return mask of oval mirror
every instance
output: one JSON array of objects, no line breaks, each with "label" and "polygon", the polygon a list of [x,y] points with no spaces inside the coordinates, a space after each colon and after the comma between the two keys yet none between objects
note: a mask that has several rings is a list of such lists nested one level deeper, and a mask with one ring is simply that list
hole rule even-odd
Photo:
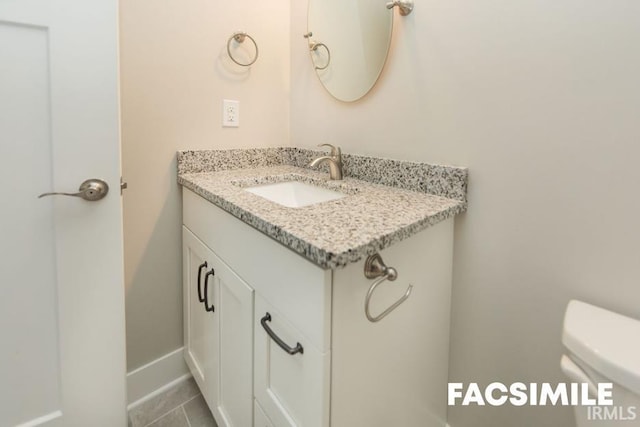
[{"label": "oval mirror", "polygon": [[385,0],[309,0],[308,21],[308,32],[305,36],[308,41],[312,63],[321,82],[331,95],[339,100],[347,102],[358,100],[371,90],[382,71],[390,45],[393,17],[393,9],[387,9]]}]

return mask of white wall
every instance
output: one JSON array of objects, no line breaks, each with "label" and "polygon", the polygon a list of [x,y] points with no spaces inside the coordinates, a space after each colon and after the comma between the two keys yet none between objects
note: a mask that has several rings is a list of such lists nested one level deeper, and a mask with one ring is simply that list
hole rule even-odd
[{"label": "white wall", "polygon": [[[391,54],[380,82],[368,96],[353,104],[341,104],[326,94],[314,74],[302,35],[306,30],[306,1],[292,1],[291,50],[291,144],[309,147],[324,142],[339,144],[347,152],[461,165],[470,167],[469,212],[456,220],[451,359],[450,380],[467,382],[564,381],[558,366],[562,350],[560,340],[563,311],[569,298],[578,298],[640,318],[640,241],[638,187],[640,180],[640,48],[640,3],[635,0],[587,1],[522,0],[418,1],[412,16],[397,19]],[[450,423],[453,427],[572,425],[572,414],[568,408],[455,408],[450,411]]]},{"label": "white wall", "polygon": [[[176,182],[175,151],[182,149],[279,146],[287,144],[289,139],[289,3],[283,0],[272,1],[252,0],[225,2],[218,0],[196,0],[185,2],[174,0],[143,1],[139,0],[120,0],[123,174],[130,187],[125,191],[124,204],[128,370],[133,370],[182,346],[181,243],[181,192]],[[236,30],[245,30],[255,38],[260,50],[258,61],[248,70],[231,63],[226,52],[227,40]],[[240,100],[241,128],[221,128],[222,98]]]}]

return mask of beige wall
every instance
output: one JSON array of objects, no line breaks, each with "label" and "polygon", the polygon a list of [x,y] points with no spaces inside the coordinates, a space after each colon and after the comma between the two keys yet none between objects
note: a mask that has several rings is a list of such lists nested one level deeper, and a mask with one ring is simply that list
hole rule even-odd
[{"label": "beige wall", "polygon": [[[563,311],[569,298],[579,298],[640,318],[640,241],[638,187],[640,180],[640,49],[639,2],[632,0],[592,1],[475,1],[419,1],[412,16],[397,19],[392,50],[383,77],[372,93],[354,104],[337,103],[325,92],[315,77],[301,36],[306,30],[306,1],[292,1],[291,144],[309,146],[324,142],[339,144],[347,152],[465,165],[470,168],[469,211],[456,221],[451,358],[450,380],[467,382],[564,381],[558,366],[562,350],[560,340]],[[570,426],[573,420],[568,408],[453,408],[450,412],[451,427],[540,426]]]},{"label": "beige wall", "polygon": [[[120,0],[123,174],[129,185],[124,198],[125,249],[128,367],[130,371],[182,346],[181,247],[181,199],[175,171],[175,150],[234,147],[257,147],[287,145],[289,137],[289,3],[283,0],[273,1],[251,0],[228,2],[216,0],[198,0],[186,2],[174,0],[145,1],[141,0]],[[226,53],[226,41],[236,29],[247,31],[254,37],[260,48],[259,60],[249,69],[239,67],[229,60]],[[240,100],[241,128],[221,128],[221,106],[223,98]]]}]

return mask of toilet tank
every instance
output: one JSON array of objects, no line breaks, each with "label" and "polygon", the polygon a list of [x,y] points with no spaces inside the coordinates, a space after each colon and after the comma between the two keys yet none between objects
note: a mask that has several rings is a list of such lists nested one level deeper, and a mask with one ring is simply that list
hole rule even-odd
[{"label": "toilet tank", "polygon": [[569,351],[572,359],[577,359],[578,365],[584,365],[597,373],[604,378],[603,382],[611,382],[625,388],[640,397],[640,321],[573,299],[569,303],[565,314],[562,341],[564,345]]}]

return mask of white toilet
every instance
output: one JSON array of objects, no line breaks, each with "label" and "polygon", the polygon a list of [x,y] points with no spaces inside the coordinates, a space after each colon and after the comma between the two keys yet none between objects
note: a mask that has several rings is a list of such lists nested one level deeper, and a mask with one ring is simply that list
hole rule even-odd
[{"label": "white toilet", "polygon": [[568,351],[561,359],[561,368],[572,382],[589,384],[590,396],[595,398],[598,383],[613,383],[613,406],[596,408],[592,407],[576,406],[576,426],[581,427],[640,427],[640,321],[579,301],[571,300],[567,306],[564,322],[562,341]]}]

